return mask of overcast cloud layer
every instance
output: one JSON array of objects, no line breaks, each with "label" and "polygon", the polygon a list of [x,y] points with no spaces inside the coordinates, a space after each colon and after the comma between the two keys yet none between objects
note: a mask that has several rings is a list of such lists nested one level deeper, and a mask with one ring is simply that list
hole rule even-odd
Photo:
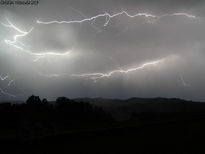
[{"label": "overcast cloud layer", "polygon": [[[62,0],[58,1],[54,0],[40,0],[38,6],[0,6],[0,27],[0,100],[17,100],[26,99],[29,95],[33,94],[50,99],[54,99],[59,96],[76,97],[106,97],[117,98],[140,97],[176,97],[195,100],[205,100],[205,83],[204,79],[205,73],[205,0],[165,0],[103,0]],[[140,17],[130,18],[125,15],[121,15],[111,19],[105,27],[106,17],[100,17],[95,20],[82,23],[66,24],[50,24],[46,25],[36,23],[37,20],[41,21],[66,20],[79,20],[107,12],[111,14],[121,12],[122,10],[126,11],[131,15],[139,13],[147,13],[159,16],[176,13],[186,13],[197,17],[195,19],[184,16],[166,16],[154,22],[150,18]],[[25,44],[24,48],[32,52],[31,54],[6,43],[5,39],[12,40],[14,35],[20,34],[15,29],[3,26],[8,23],[6,18],[22,31],[29,31],[33,26],[34,28],[27,36],[17,39]],[[163,60],[155,65],[150,65],[138,70],[127,73],[114,73],[109,77],[105,77],[98,79],[93,79],[91,75],[83,77],[78,75],[94,73],[108,73],[114,70],[125,70],[138,67],[148,62],[158,61],[156,60]],[[37,56],[34,54],[47,53],[49,52],[56,53],[70,53],[63,55],[55,55]]]}]

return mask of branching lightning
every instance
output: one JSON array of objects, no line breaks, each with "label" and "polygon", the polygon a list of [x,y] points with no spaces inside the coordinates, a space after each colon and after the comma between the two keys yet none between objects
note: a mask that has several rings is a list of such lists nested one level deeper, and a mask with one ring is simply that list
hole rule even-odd
[{"label": "branching lightning", "polygon": [[159,60],[153,61],[145,63],[137,67],[134,67],[124,70],[121,68],[111,71],[107,73],[97,72],[99,73],[94,73],[78,74],[71,74],[71,75],[67,73],[55,74],[43,74],[39,72],[39,75],[49,78],[56,78],[64,76],[79,77],[86,78],[96,81],[100,79],[112,77],[111,76],[118,73],[122,74],[126,74],[136,71],[144,69],[147,67],[151,66],[155,66],[160,63],[164,62],[165,59],[161,59]]},{"label": "branching lightning", "polygon": [[4,76],[4,78],[1,74],[0,77],[0,79],[3,81],[7,79],[8,79],[8,75]]},{"label": "branching lightning", "polygon": [[4,90],[0,88],[0,93],[1,93],[8,96],[13,97],[17,97],[14,95],[9,93],[4,91]]},{"label": "branching lightning", "polygon": [[164,59],[159,59],[161,60],[158,60],[150,62],[145,63],[140,66],[127,69],[127,70],[120,69],[114,70],[110,72],[106,73],[102,73],[100,72],[96,73],[80,74],[74,74],[71,76],[80,77],[85,77],[95,80],[104,78],[109,77],[110,77],[115,74],[117,73],[126,74],[131,72],[136,71],[143,69],[144,69],[149,66],[153,66],[158,64],[164,61]]},{"label": "branching lightning", "polygon": [[[97,19],[104,17],[105,19],[104,26],[108,26],[111,20],[112,19],[119,16],[124,15],[130,18],[142,17],[146,19],[148,19],[146,23],[154,23],[158,21],[163,18],[173,16],[181,16],[194,20],[198,19],[202,19],[201,17],[197,17],[197,16],[185,13],[176,13],[159,15],[155,15],[147,13],[139,13],[132,15],[125,11],[124,11],[119,12],[114,14],[111,14],[107,12],[90,17],[85,16],[85,15],[80,12],[78,12],[82,15],[82,19],[78,20],[71,20],[65,21],[67,20],[60,21],[56,20],[50,21],[43,21],[37,20],[36,23],[41,24],[47,25],[52,24],[71,24],[89,22],[91,26],[100,32],[98,28],[93,25]],[[6,17],[6,21],[8,22],[8,24],[0,23],[2,25],[7,28],[10,28],[16,31],[18,34],[14,35],[11,40],[5,39],[4,42],[9,45],[26,53],[30,55],[35,57],[34,62],[36,62],[43,58],[47,56],[65,56],[70,54],[70,50],[62,53],[57,52],[36,52],[29,50],[27,46],[18,39],[20,39],[25,37],[29,35],[34,29],[34,27],[27,31],[22,30],[19,28],[8,19]],[[111,70],[110,72],[103,73],[105,72],[90,73],[78,74],[69,74],[65,73],[61,74],[55,74],[47,75],[39,74],[49,78],[65,76],[77,77],[90,79],[95,81],[106,78],[109,78],[116,74],[126,74],[137,71],[146,69],[146,68],[155,66],[163,62],[164,62],[165,59],[159,59],[159,60],[148,62],[143,64],[139,66],[133,67],[126,69],[119,68],[115,70]],[[7,92],[5,92],[1,87],[0,89],[0,93],[11,97],[16,97],[16,96]],[[180,76],[180,79],[184,87],[190,87],[190,85],[186,83],[183,77],[184,76]],[[3,81],[8,79],[10,77],[6,76],[1,76],[0,74],[0,80]],[[14,80],[10,80],[7,85],[9,88],[12,84],[16,84]]]},{"label": "branching lightning", "polygon": [[[4,81],[10,78],[9,77],[8,75],[4,76],[0,75],[0,80]],[[8,82],[8,86],[11,86],[12,83],[16,83],[15,82],[13,79]]]},{"label": "branching lightning", "polygon": [[18,38],[24,37],[30,33],[31,33],[34,28],[33,27],[28,31],[24,31],[20,29],[16,26],[7,18],[6,19],[8,23],[8,25],[3,23],[1,23],[2,25],[8,28],[12,28],[13,29],[19,33],[21,34],[15,35],[13,36],[13,40],[9,40],[5,39],[4,41],[6,41],[4,42],[10,45],[13,45],[11,44],[18,46],[15,44],[19,44],[21,46],[25,46],[23,43],[18,40]]},{"label": "branching lightning", "polygon": [[91,17],[86,17],[83,19],[79,20],[75,20],[65,21],[66,20],[60,21],[55,20],[53,21],[43,21],[37,20],[36,22],[39,24],[47,24],[45,25],[51,24],[55,24],[53,23],[60,24],[65,24],[80,23],[87,22],[91,21],[91,22],[96,20],[96,19],[101,17],[105,17],[106,21],[105,20],[104,26],[107,26],[112,18],[119,16],[124,14],[125,15],[128,17],[132,18],[139,17],[143,17],[154,20],[148,22],[151,23],[155,22],[160,19],[165,17],[172,16],[184,16],[188,18],[195,19],[200,19],[200,17],[197,17],[193,15],[185,13],[177,13],[169,14],[159,15],[161,16],[154,15],[147,13],[139,13],[132,15],[125,11],[121,11],[121,12],[114,14],[109,14],[108,12],[102,13],[104,14],[99,14],[95,16]]},{"label": "branching lightning", "polygon": [[102,14],[99,14],[95,16],[89,18],[85,18],[80,20],[62,21],[55,21],[57,20],[45,22],[37,20],[37,23],[40,24],[51,24],[55,23],[62,24],[80,23],[86,22],[87,21],[91,21],[95,20],[100,17],[106,17],[106,21],[104,25],[105,26],[107,26],[111,18],[113,18],[117,16],[119,16],[123,14],[127,15],[128,17],[132,18],[140,16],[143,16],[147,18],[152,17],[150,18],[154,18],[158,17],[150,14],[143,13],[139,13],[135,15],[130,15],[125,11],[123,11],[112,15],[106,12]]},{"label": "branching lightning", "polygon": [[6,44],[13,46],[13,47],[18,49],[24,52],[25,52],[30,55],[35,56],[37,57],[34,60],[34,62],[38,61],[38,60],[47,56],[64,56],[70,54],[70,51],[67,51],[63,53],[55,52],[34,52],[24,48],[27,46],[18,40],[18,39],[22,37],[24,37],[31,33],[34,28],[33,26],[29,31],[24,31],[19,28],[12,23],[7,17],[6,19],[8,23],[8,25],[3,23],[1,23],[4,27],[11,28],[18,32],[19,33],[21,34],[15,35],[13,36],[13,40],[8,40],[6,39],[4,40]]},{"label": "branching lightning", "polygon": [[[4,41],[6,44],[11,46],[26,53],[35,57],[34,62],[38,61],[38,60],[47,56],[65,56],[71,53],[69,52],[71,51],[67,51],[63,53],[55,52],[33,52],[27,49],[26,50],[27,46],[18,39],[25,37],[31,33],[33,31],[34,27],[33,27],[28,31],[24,31],[19,28],[13,24],[7,17],[6,19],[8,23],[9,24],[5,24],[0,22],[0,24],[7,28],[10,28],[14,30],[19,34],[15,35],[14,35],[12,40],[5,39]],[[9,77],[8,75],[4,76],[0,75],[0,81],[2,81],[8,80],[8,87],[11,87],[11,85],[15,85],[15,80],[9,80]],[[12,97],[16,97],[16,95],[12,94],[8,92],[7,92],[1,88],[0,89],[0,93],[7,96]]]},{"label": "branching lightning", "polygon": [[[105,17],[106,19],[104,26],[107,26],[112,18],[125,14],[124,15],[131,18],[140,17],[144,17],[150,19],[152,19],[152,22],[150,20],[149,23],[151,23],[155,22],[158,20],[164,17],[171,16],[183,16],[194,19],[199,19],[199,17],[185,13],[181,13],[165,14],[160,16],[154,15],[147,13],[139,13],[132,15],[125,11],[122,11],[118,13],[114,14],[110,14],[107,12],[91,17],[86,17],[84,14],[77,10],[74,10],[81,14],[84,18],[80,20],[62,21],[58,21],[54,20],[54,21],[45,22],[37,20],[37,23],[40,24],[51,24],[55,23],[62,24],[81,23],[89,21],[91,22],[91,26],[92,26],[96,29],[96,27],[92,24],[96,21],[95,20],[101,17]],[[70,52],[59,53],[57,52],[35,52],[25,48],[27,46],[18,40],[21,39],[19,38],[25,37],[31,33],[33,31],[34,27],[33,27],[28,31],[24,31],[19,28],[12,23],[7,17],[6,19],[8,23],[8,24],[1,23],[4,27],[11,28],[21,34],[15,35],[13,36],[13,40],[4,39],[6,40],[4,40],[6,44],[10,45],[33,56],[37,56],[36,57],[34,60],[34,62],[36,62],[41,59],[47,56],[64,56],[69,54]],[[100,30],[97,29],[99,32]]]},{"label": "branching lightning", "polygon": [[[99,28],[94,25],[95,20],[93,20],[90,24],[92,28],[94,28],[98,33],[102,32]],[[71,7],[72,11],[73,10],[82,16],[82,17],[87,18],[88,18],[85,14],[80,11],[76,9]]]},{"label": "branching lightning", "polygon": [[[15,97],[15,95],[9,93],[4,91],[1,87],[0,89],[0,93],[1,93],[8,96],[13,97]],[[10,79],[9,78],[9,76],[8,75],[4,76],[0,75],[0,80],[3,81]],[[13,80],[12,80],[8,82],[8,86],[10,86],[10,84],[13,84],[11,83],[15,81]]]}]

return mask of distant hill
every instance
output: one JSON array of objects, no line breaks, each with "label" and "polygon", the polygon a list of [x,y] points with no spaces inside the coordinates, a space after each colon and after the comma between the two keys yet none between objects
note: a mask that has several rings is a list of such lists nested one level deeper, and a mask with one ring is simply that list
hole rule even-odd
[{"label": "distant hill", "polygon": [[203,102],[196,102],[184,100],[176,98],[131,98],[126,100],[114,99],[94,98],[81,98],[77,99],[74,100],[78,101],[81,101],[90,103],[94,105],[102,108],[107,112],[111,113],[113,117],[117,119],[118,120],[128,120],[130,117],[132,113],[163,113],[184,112],[200,112],[205,111],[205,103]]}]

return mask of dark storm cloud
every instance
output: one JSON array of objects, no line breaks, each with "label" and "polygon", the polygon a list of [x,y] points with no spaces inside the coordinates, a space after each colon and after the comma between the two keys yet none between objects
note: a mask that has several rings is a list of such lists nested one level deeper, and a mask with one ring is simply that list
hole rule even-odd
[{"label": "dark storm cloud", "polygon": [[[24,98],[33,93],[52,99],[58,96],[81,97],[120,97],[122,98],[135,96],[144,97],[180,97],[190,99],[197,99],[204,100],[202,91],[205,91],[205,84],[203,80],[205,73],[204,50],[205,33],[204,29],[205,25],[205,1],[201,0],[196,1],[192,0],[175,1],[171,0],[152,0],[148,1],[142,0],[88,0],[84,1],[80,0],[62,0],[58,1],[50,0],[40,0],[38,6],[0,6],[0,21],[6,23],[5,16],[16,25],[22,29],[28,31],[32,26],[35,29],[27,36],[20,40],[28,45],[28,49],[35,53],[53,52],[60,53],[71,51],[70,56],[53,56],[45,57],[37,62],[33,61],[35,58],[4,43],[4,39],[12,39],[13,35],[17,33],[13,30],[0,25],[0,45],[0,75],[9,74],[10,78],[15,79],[16,83],[15,87],[6,87],[8,81],[0,81],[0,86],[11,93],[18,93],[19,89],[25,92],[20,98]],[[183,16],[167,16],[152,24],[146,22],[148,20],[142,17],[134,18],[129,18],[124,15],[119,16],[110,20],[108,26],[103,26],[106,20],[105,17],[100,17],[93,22],[87,22],[80,24],[55,24],[47,25],[37,24],[36,20],[46,21],[57,20],[80,20],[86,16],[90,17],[101,13],[108,12],[112,14],[125,10],[130,14],[135,14],[139,12],[145,12],[160,16],[164,14],[183,12],[201,17],[200,20],[190,19]],[[71,77],[72,74],[78,74],[102,72],[106,73],[119,68],[127,69],[132,67],[136,67],[146,62],[156,60],[165,58],[164,62],[155,67],[146,68],[145,70],[136,71],[128,74],[115,74],[109,78],[104,78],[96,82],[86,78]],[[65,74],[57,77],[46,77],[46,74]],[[7,97],[1,94],[0,98]]]}]

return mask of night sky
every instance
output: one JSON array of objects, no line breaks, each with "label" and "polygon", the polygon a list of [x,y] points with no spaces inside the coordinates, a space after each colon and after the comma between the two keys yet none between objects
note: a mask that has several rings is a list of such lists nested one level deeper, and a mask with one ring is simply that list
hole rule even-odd
[{"label": "night sky", "polygon": [[33,94],[53,100],[59,96],[65,96],[70,98],[85,97],[125,98],[134,97],[174,97],[186,99],[205,101],[205,4],[204,0],[124,0],[40,0],[38,5],[12,5],[8,6],[4,5],[0,5],[0,101],[13,100],[24,100],[29,96]]}]

